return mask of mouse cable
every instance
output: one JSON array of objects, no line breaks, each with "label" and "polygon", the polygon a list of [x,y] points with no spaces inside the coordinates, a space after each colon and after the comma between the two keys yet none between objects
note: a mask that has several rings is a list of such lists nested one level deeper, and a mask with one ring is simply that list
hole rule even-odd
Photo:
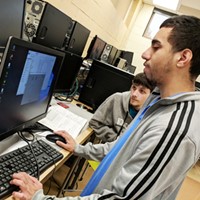
[{"label": "mouse cable", "polygon": [[[46,153],[50,158],[51,156],[51,160],[52,158],[54,169],[53,167],[52,175],[50,177],[50,182],[48,187],[47,192],[43,193],[46,195],[48,195],[48,194],[51,188],[54,174],[55,174],[56,167],[56,163],[52,155],[48,153],[47,152],[46,150]],[[42,147],[47,150],[47,148],[39,141],[41,140],[37,140],[37,137],[36,139],[37,143]]]},{"label": "mouse cable", "polygon": [[[30,151],[31,151],[36,163],[36,168],[37,168],[35,176],[36,176],[39,181],[39,179],[40,175],[38,162],[33,148],[32,147],[31,143],[29,142],[33,142],[35,139],[35,135],[34,137],[33,133],[27,132],[33,137],[32,139],[28,139],[28,138],[24,136],[23,132],[20,131],[16,132],[18,133],[18,136],[28,144]],[[30,161],[29,159],[26,160]],[[27,156],[26,157],[27,159]]]}]

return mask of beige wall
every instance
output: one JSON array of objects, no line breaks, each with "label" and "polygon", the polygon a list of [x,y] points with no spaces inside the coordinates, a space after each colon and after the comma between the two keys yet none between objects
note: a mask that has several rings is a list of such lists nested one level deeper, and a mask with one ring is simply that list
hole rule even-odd
[{"label": "beige wall", "polygon": [[[73,19],[79,22],[86,27],[91,31],[91,33],[85,48],[83,56],[85,55],[88,47],[93,37],[97,35],[105,41],[110,44],[120,49],[122,48],[122,44],[124,44],[124,38],[128,36],[130,32],[130,28],[138,11],[134,12],[134,15],[132,16],[131,23],[127,26],[121,16],[117,11],[110,0],[47,0],[47,1],[69,16]],[[141,2],[141,0],[135,0],[136,3]],[[137,8],[133,6],[134,9]]]},{"label": "beige wall", "polygon": [[132,64],[136,66],[137,67],[135,73],[142,72],[143,70],[143,64],[144,60],[140,57],[144,50],[145,50],[150,46],[151,40],[146,38],[142,36],[152,13],[154,7],[146,4],[143,4],[143,5],[136,19],[133,27],[129,37],[127,40],[126,50],[127,49],[128,49],[134,52],[134,55]]},{"label": "beige wall", "polygon": [[[146,38],[142,36],[154,8],[153,6],[147,4],[143,4],[141,0],[133,0],[133,3],[130,9],[131,10],[130,14],[127,18],[126,22],[117,11],[113,5],[111,0],[46,0],[50,3],[75,20],[79,22],[86,27],[91,31],[91,33],[85,48],[83,55],[84,56],[86,55],[87,49],[92,39],[96,34],[108,43],[115,46],[119,49],[123,49],[125,50],[134,52],[134,55],[132,64],[136,66],[136,73],[143,71],[143,60],[140,55],[150,46],[151,40]],[[197,80],[200,81],[200,78]]]}]

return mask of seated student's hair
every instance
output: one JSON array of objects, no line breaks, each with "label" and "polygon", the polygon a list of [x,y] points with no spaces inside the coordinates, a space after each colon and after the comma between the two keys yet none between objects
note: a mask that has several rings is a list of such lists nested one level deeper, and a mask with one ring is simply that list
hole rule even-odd
[{"label": "seated student's hair", "polygon": [[141,85],[145,86],[147,88],[151,90],[149,91],[153,91],[153,90],[155,87],[155,85],[147,79],[145,74],[143,73],[139,73],[135,75],[133,79],[132,84]]}]

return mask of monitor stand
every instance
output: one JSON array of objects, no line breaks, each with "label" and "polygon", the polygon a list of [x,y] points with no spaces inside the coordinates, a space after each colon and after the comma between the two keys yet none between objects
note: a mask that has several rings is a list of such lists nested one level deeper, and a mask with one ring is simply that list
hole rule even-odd
[{"label": "monitor stand", "polygon": [[50,131],[53,132],[53,130],[42,124],[38,122],[36,122],[36,123],[24,129],[23,130],[23,131],[28,132],[41,132],[42,130],[42,132],[46,131]]}]

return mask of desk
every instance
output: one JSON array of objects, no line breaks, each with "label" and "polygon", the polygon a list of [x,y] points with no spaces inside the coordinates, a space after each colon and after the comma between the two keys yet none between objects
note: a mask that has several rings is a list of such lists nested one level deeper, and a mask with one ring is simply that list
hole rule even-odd
[{"label": "desk", "polygon": [[[40,181],[43,183],[47,181],[52,175],[52,172],[54,172],[60,168],[68,159],[72,154],[69,152],[63,149],[60,150],[60,151],[64,156],[61,160],[56,163],[56,165],[52,166],[49,168],[44,172],[40,175]],[[90,128],[88,127],[80,133],[76,138],[77,143],[82,144],[87,140],[90,138],[93,133],[93,130]],[[77,111],[80,113],[82,112],[82,114],[88,114],[83,112],[88,112],[85,110],[86,111],[79,110],[83,108],[80,108],[78,107]],[[5,199],[8,200],[13,200],[12,195]],[[75,111],[76,108],[72,106]],[[91,114],[88,116],[91,117]]]}]

